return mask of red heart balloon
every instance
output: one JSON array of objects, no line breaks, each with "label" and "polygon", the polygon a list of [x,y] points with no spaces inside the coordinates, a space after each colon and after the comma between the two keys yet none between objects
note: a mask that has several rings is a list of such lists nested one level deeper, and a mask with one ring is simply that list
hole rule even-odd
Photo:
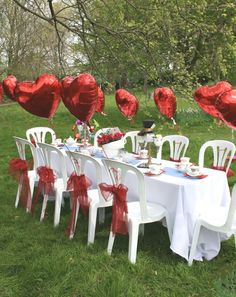
[{"label": "red heart balloon", "polygon": [[163,88],[159,88],[155,89],[154,94],[154,101],[160,113],[168,118],[172,119],[176,110],[176,98],[172,90],[166,87],[161,87]]},{"label": "red heart balloon", "polygon": [[131,118],[135,116],[137,112],[139,107],[139,103],[136,97],[124,89],[118,89],[115,94],[116,103],[121,113],[130,120]]},{"label": "red heart balloon", "polygon": [[98,93],[98,87],[95,80],[93,76],[87,73],[83,73],[76,77],[72,77],[66,76],[61,82],[61,94],[63,102],[68,110],[77,118],[84,122],[88,122],[92,117],[95,111],[97,103]]},{"label": "red heart balloon", "polygon": [[220,116],[219,112],[216,108],[215,104],[218,97],[223,93],[228,91],[232,89],[232,85],[227,82],[223,81],[222,81],[212,86],[203,86],[197,89],[193,95],[198,104],[202,110],[216,118],[220,118]]},{"label": "red heart balloon", "polygon": [[17,80],[15,76],[11,75],[10,75],[5,79],[3,81],[3,88],[6,95],[11,99],[15,101],[16,101],[14,93],[17,82]]},{"label": "red heart balloon", "polygon": [[4,102],[3,101],[3,86],[1,82],[0,83],[0,103]]},{"label": "red heart balloon", "polygon": [[219,111],[221,119],[223,120],[225,124],[235,129],[236,127],[236,89],[234,89],[220,95],[216,101],[215,105],[217,110]]},{"label": "red heart balloon", "polygon": [[99,86],[98,89],[98,98],[96,108],[96,112],[100,113],[104,113],[105,97],[103,92]]},{"label": "red heart balloon", "polygon": [[44,74],[39,76],[35,82],[34,81],[18,82],[15,89],[15,93],[16,101],[27,111],[37,116],[51,119],[57,109],[60,102],[60,83],[54,75],[48,74]]}]

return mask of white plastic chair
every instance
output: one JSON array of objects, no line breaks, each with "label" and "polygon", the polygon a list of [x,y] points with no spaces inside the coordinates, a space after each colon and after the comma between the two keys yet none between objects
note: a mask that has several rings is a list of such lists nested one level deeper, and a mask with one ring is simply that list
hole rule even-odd
[{"label": "white plastic chair", "polygon": [[132,140],[131,141],[132,152],[134,153],[138,153],[139,152],[139,148],[138,135],[139,131],[128,131],[127,133],[126,131],[124,138],[126,144],[128,139]]},{"label": "white plastic chair", "polygon": [[[38,147],[41,149],[44,162],[45,166],[49,167],[49,168],[53,169],[55,176],[56,174],[56,179],[54,184],[55,196],[55,200],[54,223],[54,227],[58,226],[60,221],[60,218],[61,206],[64,202],[63,197],[63,193],[67,191],[67,182],[68,176],[67,178],[66,163],[65,157],[63,154],[59,149],[54,146],[47,144],[38,142]],[[40,220],[41,221],[44,219],[46,207],[48,199],[48,195],[44,194],[44,196]],[[56,165],[55,162],[55,157],[56,159]],[[54,157],[53,159],[53,155],[54,153]]]},{"label": "white plastic chair", "polygon": [[[30,187],[31,197],[33,197],[34,187],[35,183],[38,179],[36,171],[36,169],[38,166],[38,160],[36,152],[35,147],[32,143],[25,139],[19,137],[13,136],[14,140],[15,140],[19,155],[19,156],[22,160],[26,160],[26,147],[28,146],[30,149],[33,159],[33,169],[28,171],[29,183]],[[19,183],[18,188],[15,203],[15,207],[17,208],[19,203],[19,199],[22,188],[22,185],[20,184]]]},{"label": "white plastic chair", "polygon": [[111,129],[118,129],[116,130],[120,131],[118,127],[107,127],[109,128],[104,128],[100,129],[95,133],[94,138],[94,147],[98,147],[98,144],[97,139],[101,133],[105,133],[109,131]]},{"label": "white plastic chair", "polygon": [[51,143],[54,143],[56,139],[56,135],[53,129],[52,129],[48,127],[33,127],[35,128],[31,128],[26,131],[26,136],[28,140],[28,141],[32,141],[33,138],[36,144],[39,142],[44,143],[46,142],[46,136],[49,134],[51,138]]},{"label": "white plastic chair", "polygon": [[[137,247],[139,230],[139,226],[148,223],[159,221],[164,218],[166,218],[167,227],[170,240],[171,240],[172,232],[170,229],[169,217],[168,213],[165,208],[161,205],[156,203],[151,203],[146,201],[146,192],[144,179],[144,175],[136,167],[120,162],[112,160],[106,159],[102,159],[103,162],[111,178],[113,184],[116,185],[117,184],[116,177],[114,174],[114,170],[110,170],[114,168],[116,172],[120,172],[120,183],[125,185],[125,179],[127,172],[131,172],[135,174],[138,182],[138,189],[139,197],[137,197],[138,201],[131,202],[127,202],[128,210],[129,246],[128,257],[131,263],[136,263]],[[108,254],[111,255],[115,236],[111,230],[110,232],[107,250]]]},{"label": "white plastic chair", "polygon": [[162,145],[158,152],[157,153],[157,159],[161,160],[162,158],[162,154],[163,144],[166,142],[168,142],[170,147],[170,159],[173,160],[179,161],[181,157],[185,156],[185,154],[189,144],[189,140],[187,137],[180,135],[167,135],[169,136],[164,136],[162,140]]},{"label": "white plastic chair", "polygon": [[226,175],[227,174],[236,150],[235,145],[231,142],[223,140],[211,140],[213,141],[208,141],[201,146],[199,153],[199,167],[202,168],[204,167],[204,161],[206,149],[210,147],[213,151],[213,166],[216,167],[224,168],[225,164],[227,163],[227,165],[225,168]]},{"label": "white plastic chair", "polygon": [[214,207],[205,214],[201,215],[196,222],[194,229],[191,247],[189,255],[188,264],[190,266],[192,265],[194,256],[195,254],[201,227],[204,227],[210,230],[217,232],[225,233],[230,235],[233,234],[235,241],[235,248],[236,246],[236,212],[235,214],[236,208],[236,184],[235,184],[232,191],[232,197],[229,205],[224,207],[220,206],[215,209]]},{"label": "white plastic chair", "polygon": [[[95,173],[95,177],[96,183],[92,185],[94,188],[88,190],[88,196],[90,200],[89,212],[88,233],[88,242],[87,240],[88,245],[94,243],[97,217],[97,213],[98,209],[101,210],[106,210],[103,208],[112,206],[112,201],[105,201],[101,194],[100,190],[97,185],[104,181],[103,176],[101,164],[94,158],[90,156],[82,154],[82,153],[67,151],[67,153],[71,160],[77,175],[86,174],[86,167],[87,163],[91,163],[94,167]],[[99,218],[99,224],[104,220],[104,211]],[[76,213],[76,217],[75,228],[76,224],[79,210],[79,204]],[[73,238],[74,234],[70,234],[70,238]],[[88,174],[88,178],[91,178]]]}]

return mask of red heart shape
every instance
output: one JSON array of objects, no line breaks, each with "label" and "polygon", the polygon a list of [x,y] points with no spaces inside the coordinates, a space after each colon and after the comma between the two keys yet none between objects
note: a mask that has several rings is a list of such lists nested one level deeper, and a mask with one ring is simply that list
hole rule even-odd
[{"label": "red heart shape", "polygon": [[17,82],[17,80],[15,76],[11,75],[10,75],[5,79],[3,81],[3,88],[6,95],[11,99],[15,101],[16,101],[14,93]]},{"label": "red heart shape", "polygon": [[225,124],[231,127],[236,128],[236,90],[234,89],[220,95],[215,104],[217,110],[219,111],[221,119],[223,120]]},{"label": "red heart shape", "polygon": [[136,97],[124,89],[118,89],[115,94],[116,103],[121,113],[130,120],[131,118],[135,116],[137,112],[139,107],[139,103]]},{"label": "red heart shape", "polygon": [[104,94],[100,87],[98,87],[98,98],[96,108],[96,112],[101,113],[103,113],[104,112],[105,98]]},{"label": "red heart shape", "polygon": [[172,90],[166,87],[161,87],[163,88],[159,88],[155,89],[154,94],[154,101],[160,113],[168,118],[172,119],[176,110],[176,98]]},{"label": "red heart shape", "polygon": [[0,83],[0,103],[2,103],[3,99],[3,86],[1,82]]},{"label": "red heart shape", "polygon": [[64,78],[61,82],[61,94],[63,102],[68,110],[77,118],[84,122],[88,122],[92,117],[95,111],[97,103],[98,93],[98,87],[95,80],[93,76],[87,73],[83,73],[76,77],[72,77],[68,76]]},{"label": "red heart shape", "polygon": [[60,83],[54,75],[48,74],[44,74],[39,76],[35,82],[33,81],[20,82],[16,84],[15,93],[16,101],[27,111],[37,116],[51,119],[57,109],[60,102]]},{"label": "red heart shape", "polygon": [[193,95],[198,104],[202,110],[216,118],[220,118],[220,114],[215,105],[217,98],[223,93],[228,91],[232,89],[232,85],[227,82],[223,81],[222,81],[212,86],[203,86],[197,89]]}]

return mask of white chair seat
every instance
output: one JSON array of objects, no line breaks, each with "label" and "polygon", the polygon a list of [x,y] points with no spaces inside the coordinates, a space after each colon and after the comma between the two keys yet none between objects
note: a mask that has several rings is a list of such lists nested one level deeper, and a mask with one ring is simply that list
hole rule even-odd
[{"label": "white chair seat", "polygon": [[155,221],[161,220],[166,214],[166,209],[160,205],[152,203],[148,203],[147,201],[147,212],[148,218],[145,220],[142,219],[141,215],[140,206],[140,202],[138,201],[134,201],[136,202],[130,202],[126,205],[128,205],[128,219],[135,220],[135,221],[143,224],[144,223],[149,223]]},{"label": "white chair seat", "polygon": [[208,225],[206,224],[213,225],[216,227],[220,227],[223,226],[226,221],[228,213],[228,207],[219,207],[215,209],[211,209],[211,213],[203,214],[201,215],[199,219],[202,220],[202,225]]}]

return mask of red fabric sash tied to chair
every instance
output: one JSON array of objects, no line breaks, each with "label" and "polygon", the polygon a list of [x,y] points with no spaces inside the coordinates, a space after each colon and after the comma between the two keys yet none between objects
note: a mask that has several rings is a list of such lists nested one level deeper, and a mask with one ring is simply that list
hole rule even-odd
[{"label": "red fabric sash tied to chair", "polygon": [[[226,171],[226,167],[218,166],[213,166],[212,164],[211,168],[216,170],[225,171]],[[229,168],[228,172],[227,173],[227,177],[235,176],[234,175],[234,171],[233,170]]]},{"label": "red fabric sash tied to chair", "polygon": [[22,185],[22,189],[20,195],[20,202],[23,207],[29,209],[27,210],[31,211],[31,206],[32,202],[30,188],[28,174],[28,164],[26,160],[23,160],[19,158],[13,158],[9,163],[9,173],[15,178],[19,185]]},{"label": "red fabric sash tied to chair", "polygon": [[46,166],[42,166],[36,169],[39,176],[38,187],[35,199],[34,198],[33,209],[32,209],[34,213],[35,207],[37,205],[40,193],[44,190],[44,194],[48,194],[47,195],[53,190],[54,186],[55,178],[56,178],[52,169]]},{"label": "red fabric sash tied to chair", "polygon": [[105,183],[100,183],[99,187],[103,196],[106,201],[110,199],[109,198],[113,193],[113,201],[112,216],[112,220],[111,229],[114,235],[115,234],[124,234],[124,235],[128,234],[128,221],[127,216],[128,210],[126,198],[128,189],[125,185],[121,184],[117,185],[109,185]]},{"label": "red fabric sash tied to chair", "polygon": [[72,192],[72,212],[70,222],[66,232],[69,235],[75,231],[76,215],[76,213],[78,202],[84,214],[85,215],[89,214],[88,213],[90,202],[88,195],[88,189],[91,185],[92,184],[90,180],[83,174],[82,174],[78,176],[75,172],[73,173],[72,173],[67,183],[67,190],[71,190]]}]

